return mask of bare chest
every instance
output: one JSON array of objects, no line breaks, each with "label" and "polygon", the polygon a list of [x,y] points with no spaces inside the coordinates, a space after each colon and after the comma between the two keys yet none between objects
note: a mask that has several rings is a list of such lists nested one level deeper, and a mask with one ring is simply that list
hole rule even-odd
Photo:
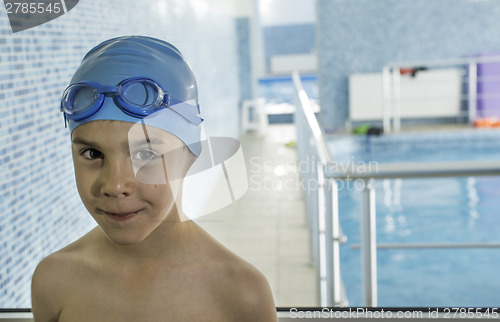
[{"label": "bare chest", "polygon": [[97,276],[87,275],[71,284],[71,291],[65,302],[59,318],[61,322],[70,321],[74,322],[87,321],[187,321],[229,321],[224,310],[224,306],[218,299],[217,290],[210,286],[203,274],[183,273],[170,275],[149,273],[141,276],[130,276],[126,278],[122,276]]}]

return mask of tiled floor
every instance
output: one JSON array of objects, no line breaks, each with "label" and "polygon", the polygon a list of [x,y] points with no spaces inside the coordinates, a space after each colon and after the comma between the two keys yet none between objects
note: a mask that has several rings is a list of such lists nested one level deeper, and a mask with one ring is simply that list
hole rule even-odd
[{"label": "tiled floor", "polygon": [[246,194],[235,203],[215,213],[199,218],[197,222],[223,244],[254,265],[267,277],[274,295],[276,307],[319,306],[316,271],[311,264],[310,237],[306,221],[304,200],[298,182],[298,175],[295,149],[285,144],[295,140],[295,128],[291,125],[271,125],[262,133],[254,132],[248,133],[240,139],[246,159],[249,182],[249,188]]}]

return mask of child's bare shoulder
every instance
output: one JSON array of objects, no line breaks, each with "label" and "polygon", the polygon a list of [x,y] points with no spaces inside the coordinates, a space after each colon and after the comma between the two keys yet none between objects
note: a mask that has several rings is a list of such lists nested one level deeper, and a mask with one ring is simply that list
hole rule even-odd
[{"label": "child's bare shoulder", "polygon": [[69,297],[72,290],[71,283],[75,281],[75,272],[81,269],[85,256],[83,256],[91,238],[85,236],[62,249],[47,256],[38,264],[32,278],[32,303],[33,311],[37,313],[37,316],[46,317],[40,320],[50,321],[59,314],[63,306],[64,299]]},{"label": "child's bare shoulder", "polygon": [[40,284],[49,284],[45,287],[53,288],[59,285],[64,285],[63,289],[67,289],[69,280],[74,280],[74,277],[77,270],[81,270],[83,265],[86,264],[88,256],[87,255],[93,243],[93,230],[86,235],[65,247],[47,256],[38,264],[33,276],[33,286],[37,286]]},{"label": "child's bare shoulder", "polygon": [[213,246],[212,258],[207,265],[208,272],[211,276],[210,280],[214,289],[215,289],[221,306],[228,310],[231,310],[230,314],[234,314],[235,320],[242,321],[276,321],[276,311],[270,287],[264,275],[253,266],[221,245],[216,242]]},{"label": "child's bare shoulder", "polygon": [[60,275],[61,271],[72,273],[70,269],[78,267],[84,262],[95,243],[95,228],[79,239],[59,250],[45,257],[38,265],[35,273],[38,271],[42,273],[52,273]]}]

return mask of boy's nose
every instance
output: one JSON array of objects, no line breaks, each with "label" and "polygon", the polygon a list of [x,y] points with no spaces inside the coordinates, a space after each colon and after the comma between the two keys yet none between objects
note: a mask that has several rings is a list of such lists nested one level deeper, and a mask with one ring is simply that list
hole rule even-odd
[{"label": "boy's nose", "polygon": [[110,197],[124,197],[132,195],[135,190],[135,178],[132,166],[130,162],[114,160],[110,160],[108,159],[103,171],[101,178],[101,194]]}]

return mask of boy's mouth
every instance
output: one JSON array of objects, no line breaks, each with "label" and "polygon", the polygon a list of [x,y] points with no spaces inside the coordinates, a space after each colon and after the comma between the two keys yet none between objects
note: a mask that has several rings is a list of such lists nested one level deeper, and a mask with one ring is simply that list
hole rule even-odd
[{"label": "boy's mouth", "polygon": [[108,212],[103,210],[104,213],[109,217],[114,220],[120,221],[124,221],[132,218],[136,216],[140,211],[141,210],[138,210],[130,212],[120,212],[116,213]]}]

